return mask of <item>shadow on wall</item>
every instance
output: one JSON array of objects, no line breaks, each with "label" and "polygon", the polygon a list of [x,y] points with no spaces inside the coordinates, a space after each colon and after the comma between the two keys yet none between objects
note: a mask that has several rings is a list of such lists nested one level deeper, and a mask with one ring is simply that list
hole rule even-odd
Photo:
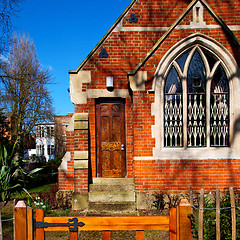
[{"label": "shadow on wall", "polygon": [[[175,188],[179,187],[183,189],[183,185],[187,185],[186,188],[190,186],[195,188],[197,190],[204,188],[207,190],[211,190],[210,188],[216,189],[217,188],[228,188],[229,184],[234,187],[239,186],[239,181],[238,170],[235,165],[239,163],[235,161],[231,156],[231,151],[229,151],[229,159],[209,159],[204,161],[200,160],[187,160],[183,159],[179,161],[170,161],[169,168],[172,169],[172,173],[163,179],[162,186],[168,186],[175,185]],[[230,143],[232,145],[235,140],[236,136],[240,134],[240,117],[236,119],[233,128],[233,132]]]},{"label": "shadow on wall", "polygon": [[238,117],[235,122],[233,128],[233,132],[230,143],[233,144],[235,140],[236,135],[238,135],[240,131],[240,117]]}]

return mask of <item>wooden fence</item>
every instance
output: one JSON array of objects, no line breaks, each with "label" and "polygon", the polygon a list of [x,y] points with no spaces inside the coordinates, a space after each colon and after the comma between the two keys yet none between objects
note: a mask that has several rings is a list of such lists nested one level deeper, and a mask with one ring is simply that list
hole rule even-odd
[{"label": "wooden fence", "polygon": [[[203,240],[203,216],[204,210],[210,210],[206,208],[204,208],[204,193],[205,193],[204,189],[201,189],[199,199],[199,207],[197,210],[199,211],[198,222],[198,238],[199,240]],[[236,208],[239,208],[235,206],[235,196],[234,191],[232,187],[229,188],[230,195],[231,209],[232,229],[232,240],[236,240]],[[221,236],[220,223],[220,210],[222,210],[225,208],[221,209],[220,206],[220,191],[218,188],[216,191],[216,208],[212,208],[211,210],[216,211],[216,240],[220,240]],[[193,211],[194,206],[193,201],[193,190],[190,186],[190,195],[189,193],[190,199],[191,210],[193,214]]]},{"label": "wooden fence", "polygon": [[182,199],[177,208],[171,208],[169,216],[142,216],[120,217],[72,217],[74,218],[66,217],[48,217],[44,216],[44,212],[41,208],[36,210],[36,218],[34,222],[33,217],[33,210],[22,201],[18,202],[15,208],[15,240],[33,240],[34,230],[36,228],[36,240],[45,240],[45,231],[69,231],[70,240],[78,240],[78,231],[102,231],[102,240],[111,240],[111,231],[116,230],[136,230],[136,240],[144,240],[144,230],[169,230],[170,240],[191,240],[191,224],[188,216],[191,212],[191,207],[189,203],[186,199]]}]

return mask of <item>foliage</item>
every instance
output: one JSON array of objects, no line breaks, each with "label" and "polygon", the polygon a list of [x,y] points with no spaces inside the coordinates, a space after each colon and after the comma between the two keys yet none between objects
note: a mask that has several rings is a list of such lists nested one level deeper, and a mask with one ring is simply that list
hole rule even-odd
[{"label": "foliage", "polygon": [[[71,208],[71,197],[69,194],[65,194],[61,192],[58,192],[58,186],[56,185],[51,185],[49,189],[50,190],[38,192],[39,193],[34,204],[36,208],[41,208],[43,209],[48,207],[47,205],[51,206],[51,209],[57,209],[66,210],[70,208]],[[45,206],[45,207],[42,206],[46,205]],[[50,206],[49,209],[50,211]]]},{"label": "foliage", "polygon": [[10,195],[11,190],[15,189],[21,185],[19,184],[12,185],[13,178],[20,172],[22,174],[21,168],[18,165],[17,160],[16,162],[13,158],[13,151],[9,158],[6,148],[2,145],[0,145],[0,165],[1,169],[0,174],[0,191],[1,195],[0,197],[0,201],[4,201],[8,199]]},{"label": "foliage", "polygon": [[24,191],[20,191],[12,193],[11,195],[11,199],[21,200],[29,198],[29,194],[34,197],[39,195],[40,192],[44,192],[49,190],[52,185],[56,185],[54,184],[47,184],[49,185],[45,185],[34,188],[28,189],[28,194]]},{"label": "foliage", "polygon": [[38,194],[38,197],[44,201],[48,201],[51,205],[52,209],[56,209],[57,207],[57,201],[56,194],[58,190],[58,186],[57,185],[54,185],[50,186],[50,187],[48,191],[43,191]]},{"label": "foliage", "polygon": [[155,193],[154,196],[156,200],[153,202],[153,206],[159,211],[161,211],[167,208],[169,209],[177,207],[179,201],[180,201],[181,198],[182,197],[176,194],[172,194],[172,195],[168,193],[161,192],[159,193]]},{"label": "foliage", "polygon": [[[205,208],[214,208],[211,210],[205,210],[204,208],[203,221],[204,226],[203,231],[203,239],[206,240],[212,239],[216,239],[216,209],[215,199],[210,199],[206,197],[205,196],[204,207]],[[221,198],[220,206],[221,210],[220,221],[221,235],[221,239],[227,240],[231,240],[232,238],[231,210],[230,195],[231,194],[227,193]],[[189,215],[190,221],[191,219],[191,224],[193,236],[194,238],[198,239],[198,211],[195,211],[194,214]],[[239,210],[235,210],[237,211],[236,217],[237,233],[237,239],[240,239],[240,215]],[[236,206],[238,206],[237,203],[238,205],[239,194],[237,194],[236,197]],[[199,204],[198,203],[195,207],[199,208]]]},{"label": "foliage", "polygon": [[58,193],[56,196],[57,202],[57,207],[63,210],[65,210],[71,208],[72,204],[72,195],[67,193],[59,192]]},{"label": "foliage", "polygon": [[15,146],[17,145],[14,145],[10,155],[8,155],[6,148],[2,145],[0,145],[0,197],[0,201],[8,201],[12,192],[16,190],[22,189],[28,193],[26,189],[23,187],[24,181],[24,177],[26,176],[30,176],[35,173],[39,171],[41,169],[35,169],[29,172],[26,172],[19,164],[17,160],[15,160]]},{"label": "foliage", "polygon": [[43,209],[45,213],[45,214],[49,213],[52,208],[51,204],[50,204],[48,199],[46,199],[44,200],[39,197],[36,197],[35,202],[34,200],[34,204],[35,208],[39,209]]},{"label": "foliage", "polygon": [[5,114],[2,111],[2,109],[0,109],[0,144],[4,145],[7,149],[11,147],[10,134],[10,123],[7,118]]},{"label": "foliage", "polygon": [[27,178],[26,180],[27,188],[32,188],[37,187],[42,185],[42,183],[47,184],[56,183],[58,180],[58,168],[61,163],[62,157],[60,156],[46,162],[41,160],[39,161],[34,161],[33,163],[29,163],[29,161],[26,161],[25,166],[25,168],[30,170],[31,169],[35,167],[36,168],[42,168],[42,171],[40,171],[36,174],[30,178]]},{"label": "foliage", "polygon": [[48,161],[45,166],[44,165],[45,171],[46,171],[50,173],[54,173],[58,172],[58,168],[60,165],[62,161],[62,159],[65,153],[62,153],[60,156],[56,157],[55,158]]},{"label": "foliage", "polygon": [[53,115],[52,98],[48,89],[47,86],[52,83],[50,71],[47,69],[43,69],[40,64],[37,56],[35,46],[32,40],[24,35],[20,36],[14,35],[10,47],[9,54],[5,61],[3,62],[1,67],[2,99],[2,103],[5,109],[3,109],[11,114],[11,131],[12,139],[18,142],[18,152],[23,156],[24,146],[24,140],[34,129],[38,122],[52,121]]}]

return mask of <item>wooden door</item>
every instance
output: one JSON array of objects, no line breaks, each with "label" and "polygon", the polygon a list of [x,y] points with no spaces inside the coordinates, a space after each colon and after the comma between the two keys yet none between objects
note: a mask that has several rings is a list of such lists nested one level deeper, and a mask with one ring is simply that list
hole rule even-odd
[{"label": "wooden door", "polygon": [[100,101],[96,103],[97,135],[97,173],[98,177],[125,177],[125,171],[126,165],[125,161],[126,157],[125,150],[125,106],[124,101],[120,100],[106,100],[104,101]]}]

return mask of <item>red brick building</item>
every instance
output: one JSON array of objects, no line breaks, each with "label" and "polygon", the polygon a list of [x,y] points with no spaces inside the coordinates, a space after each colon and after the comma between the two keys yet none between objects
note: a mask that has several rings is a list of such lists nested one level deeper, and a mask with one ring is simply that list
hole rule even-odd
[{"label": "red brick building", "polygon": [[88,201],[89,186],[96,178],[116,178],[133,179],[137,201],[141,196],[160,191],[177,192],[187,192],[190,186],[198,191],[202,188],[209,190],[219,188],[238,187],[240,180],[240,85],[240,73],[239,69],[240,59],[240,0],[222,0],[220,5],[216,0],[170,0],[133,0],[97,45],[75,71],[70,71],[70,97],[75,106],[75,113],[67,130],[67,152],[59,169],[59,191],[72,191]]}]

